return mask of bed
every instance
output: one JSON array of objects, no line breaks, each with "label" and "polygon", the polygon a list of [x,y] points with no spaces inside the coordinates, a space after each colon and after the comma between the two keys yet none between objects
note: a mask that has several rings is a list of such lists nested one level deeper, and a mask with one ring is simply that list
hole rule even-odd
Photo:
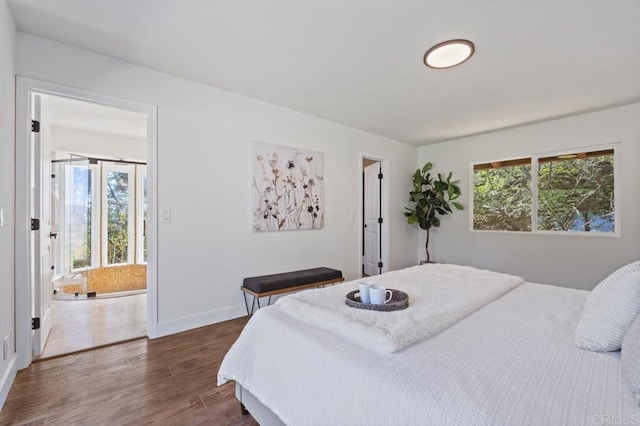
[{"label": "bed", "polygon": [[[513,424],[560,425],[604,424],[612,418],[632,424],[640,424],[640,409],[623,373],[620,351],[600,353],[579,349],[574,344],[574,334],[589,292],[526,282],[503,288],[492,296],[481,295],[482,303],[466,303],[466,310],[454,305],[444,308],[457,311],[452,320],[441,321],[444,327],[407,344],[384,346],[384,340],[371,340],[363,329],[344,327],[311,305],[306,316],[287,305],[286,299],[335,296],[357,289],[360,279],[329,288],[307,291],[283,298],[275,305],[258,310],[225,357],[218,372],[218,384],[236,381],[236,395],[261,425],[279,424],[296,425],[400,425],[435,424],[458,425]],[[433,271],[448,272],[448,266],[426,265],[376,277],[377,282],[408,292],[410,299],[410,308],[435,300],[428,310],[434,311],[452,296],[451,290],[436,284],[432,294],[422,294],[402,279],[425,275],[425,282],[433,282]],[[476,293],[474,286],[463,292],[454,285],[457,293]]]}]

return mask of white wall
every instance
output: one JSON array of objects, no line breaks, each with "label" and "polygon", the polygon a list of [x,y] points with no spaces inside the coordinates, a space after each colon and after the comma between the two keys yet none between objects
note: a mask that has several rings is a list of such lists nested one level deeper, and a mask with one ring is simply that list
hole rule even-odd
[{"label": "white wall", "polygon": [[4,338],[10,336],[14,329],[14,135],[15,51],[15,37],[16,31],[12,16],[6,1],[0,1],[0,178],[0,209],[4,209],[4,225],[0,229],[0,409],[3,404],[15,374],[15,342],[11,340],[9,356],[4,360],[2,344]]},{"label": "white wall", "polygon": [[[438,171],[453,171],[455,177],[461,178],[465,207],[469,207],[470,185],[469,167],[471,163],[480,163],[503,159],[515,158],[541,152],[617,142],[622,143],[615,167],[620,171],[620,215],[617,222],[621,230],[621,238],[607,237],[521,234],[486,232],[470,232],[469,227],[470,221],[468,211],[456,212],[442,220],[441,228],[435,231],[430,244],[431,252],[437,261],[472,265],[522,275],[526,280],[589,290],[617,267],[640,258],[640,192],[637,187],[640,180],[640,104],[633,105],[490,133],[419,148],[420,165],[430,160]],[[421,235],[419,254],[424,257],[424,235]]]},{"label": "white wall", "polygon": [[[326,266],[341,269],[348,280],[357,277],[360,262],[358,221],[351,221],[351,216],[358,218],[361,210],[357,195],[361,186],[360,152],[390,159],[391,209],[391,268],[395,269],[416,264],[417,232],[405,223],[402,213],[410,185],[409,177],[416,166],[417,148],[259,101],[25,34],[19,33],[17,48],[17,74],[158,106],[158,183],[159,209],[172,209],[171,223],[159,223],[159,270],[158,281],[160,334],[175,331],[243,314],[244,306],[239,288],[244,277],[318,266]],[[262,141],[324,152],[326,212],[324,229],[318,230],[265,233],[253,233],[251,221],[251,141]]]}]

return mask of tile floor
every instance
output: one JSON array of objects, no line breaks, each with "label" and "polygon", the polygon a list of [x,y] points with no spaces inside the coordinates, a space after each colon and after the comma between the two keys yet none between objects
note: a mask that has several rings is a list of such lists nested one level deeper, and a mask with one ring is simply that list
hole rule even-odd
[{"label": "tile floor", "polygon": [[78,300],[53,300],[53,326],[45,347],[39,359],[70,353],[94,347],[131,339],[146,336],[146,293],[127,296]]}]

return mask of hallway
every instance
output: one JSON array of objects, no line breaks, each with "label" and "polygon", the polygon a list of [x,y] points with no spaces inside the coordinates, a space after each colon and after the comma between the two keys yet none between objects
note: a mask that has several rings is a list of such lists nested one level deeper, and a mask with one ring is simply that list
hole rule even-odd
[{"label": "hallway", "polygon": [[42,359],[136,338],[146,336],[146,293],[117,297],[76,300],[52,300],[53,316],[53,326],[43,352],[38,359]]}]

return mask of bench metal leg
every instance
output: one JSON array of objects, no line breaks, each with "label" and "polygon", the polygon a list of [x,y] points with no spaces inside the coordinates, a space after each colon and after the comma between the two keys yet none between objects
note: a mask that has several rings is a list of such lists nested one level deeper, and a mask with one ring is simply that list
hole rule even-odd
[{"label": "bench metal leg", "polygon": [[[262,307],[260,302],[260,298],[255,296],[251,295],[252,299],[252,302],[250,307],[247,298],[247,293],[243,291],[243,297],[247,314],[250,317],[254,314],[255,310],[256,303],[259,310]],[[273,296],[269,296],[267,304],[268,307],[271,303],[271,297]]]},{"label": "bench metal leg", "polygon": [[247,301],[247,297],[246,292],[243,291],[243,297],[247,313],[248,316],[252,316],[250,314],[249,307]]},{"label": "bench metal leg", "polygon": [[243,291],[243,296],[247,313],[247,314],[250,318],[253,314],[255,309],[256,299],[258,299],[258,308],[260,308],[260,302],[258,297],[252,296],[252,301],[251,306],[250,308],[247,300],[247,296],[246,292]]}]

